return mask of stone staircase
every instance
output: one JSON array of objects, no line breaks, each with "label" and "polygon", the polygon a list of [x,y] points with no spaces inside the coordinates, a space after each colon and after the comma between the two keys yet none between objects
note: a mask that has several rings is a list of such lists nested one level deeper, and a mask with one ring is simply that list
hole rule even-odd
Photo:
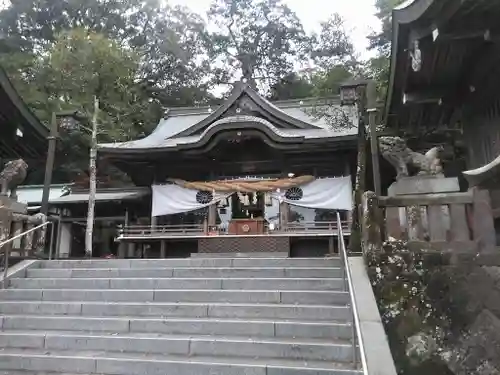
[{"label": "stone staircase", "polygon": [[26,271],[26,278],[12,278],[8,289],[0,290],[0,374],[44,374],[195,375],[355,375],[363,373],[353,365],[352,327],[348,293],[343,291],[344,283],[340,260],[335,258],[192,258],[188,259],[134,260],[92,260],[40,261]]}]

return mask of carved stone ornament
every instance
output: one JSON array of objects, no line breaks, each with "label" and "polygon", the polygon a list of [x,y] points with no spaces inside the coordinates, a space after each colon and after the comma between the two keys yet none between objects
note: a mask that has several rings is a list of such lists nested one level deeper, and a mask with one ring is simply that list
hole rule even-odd
[{"label": "carved stone ornament", "polygon": [[436,175],[441,174],[443,170],[439,156],[443,150],[442,146],[433,147],[424,154],[419,153],[412,150],[407,146],[406,141],[399,137],[379,137],[379,146],[381,154],[396,170],[398,179],[409,176],[408,165],[412,166],[419,169],[419,175]]},{"label": "carved stone ornament", "polygon": [[27,174],[28,166],[26,162],[22,159],[18,159],[6,163],[4,168],[0,174],[1,195],[7,196],[10,189],[11,191],[11,198],[16,199],[16,189],[25,179]]}]

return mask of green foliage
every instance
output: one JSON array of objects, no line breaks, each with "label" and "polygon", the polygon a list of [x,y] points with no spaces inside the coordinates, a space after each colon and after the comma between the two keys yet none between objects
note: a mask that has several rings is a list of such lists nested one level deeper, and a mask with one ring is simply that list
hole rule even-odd
[{"label": "green foliage", "polygon": [[409,252],[403,242],[384,243],[383,251],[368,254],[367,259],[370,277],[384,326],[390,342],[392,352],[399,374],[407,375],[420,374],[424,369],[429,370],[434,374],[450,375],[445,363],[440,357],[447,349],[447,343],[459,334],[466,325],[465,308],[466,302],[457,286],[458,282],[457,272],[462,272],[451,266],[449,257],[440,253]]},{"label": "green foliage", "polygon": [[230,77],[235,71],[239,71],[236,75],[254,79],[263,83],[268,86],[275,83],[294,69],[294,62],[307,56],[310,48],[310,39],[306,34],[300,21],[296,14],[280,0],[214,0],[208,14],[209,19],[219,28],[210,34],[207,47],[211,58],[226,66],[231,68],[226,77]]},{"label": "green foliage", "polygon": [[386,96],[389,75],[391,50],[392,34],[392,11],[397,5],[401,4],[405,0],[376,0],[375,5],[378,11],[377,16],[382,24],[382,29],[380,33],[374,33],[368,37],[370,44],[370,48],[378,51],[378,56],[369,60],[366,68],[367,74],[377,80],[379,89],[379,93],[382,98]]},{"label": "green foliage", "polygon": [[73,179],[88,168],[88,158],[89,132],[83,128],[88,127],[93,111],[93,97],[96,96],[100,102],[99,125],[99,141],[119,141],[135,139],[152,130],[160,115],[160,108],[146,96],[145,92],[136,83],[140,65],[138,55],[100,34],[93,33],[81,28],[61,33],[43,58],[39,58],[31,68],[37,79],[38,94],[27,99],[39,98],[38,106],[53,111],[78,111],[84,119],[82,123],[84,127],[62,132],[62,140],[57,161],[61,163],[60,168],[55,175],[64,180]]}]

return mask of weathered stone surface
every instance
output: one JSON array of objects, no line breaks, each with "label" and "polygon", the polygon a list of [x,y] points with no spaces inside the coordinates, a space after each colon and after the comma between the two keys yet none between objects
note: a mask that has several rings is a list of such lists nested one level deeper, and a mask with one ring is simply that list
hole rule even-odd
[{"label": "weathered stone surface", "polygon": [[461,191],[460,190],[458,179],[457,177],[445,178],[438,176],[413,176],[403,178],[391,184],[388,190],[388,195],[393,196],[415,194],[444,193],[455,192]]},{"label": "weathered stone surface", "polygon": [[449,361],[448,365],[455,375],[500,375],[500,320],[488,310],[483,310],[477,317],[475,321],[465,334],[462,335],[455,347]]}]

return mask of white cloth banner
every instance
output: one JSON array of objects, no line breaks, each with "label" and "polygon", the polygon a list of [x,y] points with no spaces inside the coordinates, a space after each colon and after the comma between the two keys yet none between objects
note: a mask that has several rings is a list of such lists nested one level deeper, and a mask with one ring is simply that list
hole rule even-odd
[{"label": "white cloth banner", "polygon": [[188,189],[172,184],[168,184],[164,185],[152,185],[152,217],[188,212],[203,208],[227,198],[233,193],[215,193],[212,200],[206,203],[200,203],[197,199],[198,190]]},{"label": "white cloth banner", "polygon": [[[297,188],[303,192],[301,197],[297,194],[286,196],[286,190],[278,193],[273,193],[273,198],[278,199],[292,205],[316,209],[351,210],[352,210],[352,189],[351,177],[328,178],[318,179]],[[293,191],[293,187],[290,191]]]}]

